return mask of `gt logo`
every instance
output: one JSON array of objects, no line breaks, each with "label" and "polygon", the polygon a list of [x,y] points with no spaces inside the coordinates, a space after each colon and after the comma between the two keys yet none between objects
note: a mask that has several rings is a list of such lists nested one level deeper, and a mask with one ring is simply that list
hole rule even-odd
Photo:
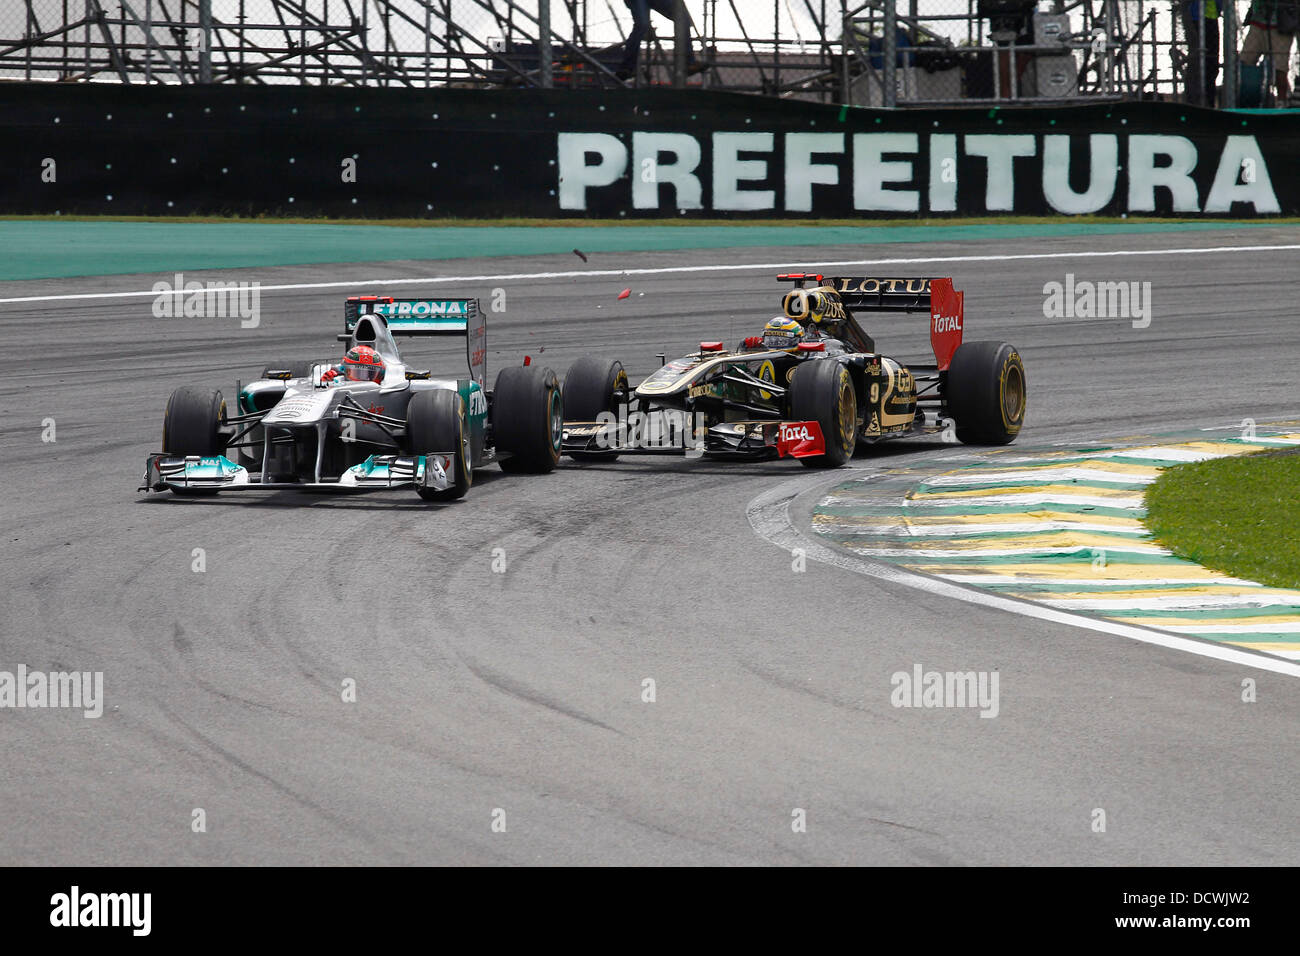
[{"label": "gt logo", "polygon": [[813,438],[805,425],[798,425],[780,424],[779,440],[783,442],[798,440],[811,441]]},{"label": "gt logo", "polygon": [[487,410],[487,403],[482,390],[475,389],[470,391],[469,396],[469,414],[473,416],[486,414]]},{"label": "gt logo", "polygon": [[825,305],[823,318],[834,321],[843,320],[847,318],[842,304],[837,295],[828,295],[824,293],[820,296]]},{"label": "gt logo", "polygon": [[962,330],[961,316],[944,316],[936,313],[933,317],[933,327],[935,333],[939,333]]}]

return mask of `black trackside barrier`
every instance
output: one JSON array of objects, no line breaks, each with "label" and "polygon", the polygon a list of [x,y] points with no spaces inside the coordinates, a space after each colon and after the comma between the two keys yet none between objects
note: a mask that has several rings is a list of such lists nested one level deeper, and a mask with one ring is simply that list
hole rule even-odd
[{"label": "black trackside barrier", "polygon": [[1300,216],[1300,112],[1228,113],[1154,102],[1052,108],[872,110],[700,91],[498,91],[15,83],[0,85],[0,214],[237,215],[360,217],[852,218],[1080,214],[1200,217]]}]

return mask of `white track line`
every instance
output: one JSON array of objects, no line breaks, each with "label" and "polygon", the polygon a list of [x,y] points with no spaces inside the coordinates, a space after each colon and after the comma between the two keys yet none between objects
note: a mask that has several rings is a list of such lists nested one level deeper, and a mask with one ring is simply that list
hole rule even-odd
[{"label": "white track line", "polygon": [[823,476],[810,476],[783,483],[752,499],[746,507],[746,515],[756,535],[785,550],[801,549],[806,557],[863,575],[911,587],[944,597],[1050,622],[1106,633],[1165,648],[1294,677],[1300,677],[1300,662],[1234,647],[1091,617],[967,588],[936,578],[914,573],[895,566],[872,562],[835,551],[805,536],[794,527],[789,515],[789,503],[800,493],[828,480]]},{"label": "white track line", "polygon": [[[354,289],[367,286],[423,285],[480,282],[504,282],[543,279],[559,279],[749,271],[783,271],[791,268],[790,261],[779,263],[722,264],[624,269],[584,270],[405,278],[376,278],[350,281],[259,285],[260,292],[341,288]],[[820,263],[817,268],[822,270],[847,266],[881,266],[1010,261],[1167,255],[1190,255],[1300,251],[1300,244],[1112,251],[1083,251],[1065,252],[846,260]],[[144,297],[160,295],[152,289],[147,291],[30,296],[0,298],[0,304],[13,303]],[[302,266],[328,265],[307,263]]]}]

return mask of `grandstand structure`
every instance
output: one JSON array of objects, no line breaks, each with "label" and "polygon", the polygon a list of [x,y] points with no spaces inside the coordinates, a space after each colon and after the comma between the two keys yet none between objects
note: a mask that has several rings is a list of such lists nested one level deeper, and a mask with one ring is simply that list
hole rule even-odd
[{"label": "grandstand structure", "polygon": [[[685,86],[848,105],[933,106],[979,103],[1042,104],[1141,99],[1199,101],[1214,85],[1196,51],[1201,28],[1182,0],[679,0],[679,22],[655,15],[633,76],[619,77],[618,65],[632,15],[623,0],[6,0],[0,11],[0,81],[99,82],[134,84],[291,84],[356,87],[613,89],[618,87]],[[1235,52],[1243,7],[1223,1],[1222,25],[1229,62],[1220,73],[1224,96],[1237,103]],[[686,74],[685,37],[704,71]]]}]

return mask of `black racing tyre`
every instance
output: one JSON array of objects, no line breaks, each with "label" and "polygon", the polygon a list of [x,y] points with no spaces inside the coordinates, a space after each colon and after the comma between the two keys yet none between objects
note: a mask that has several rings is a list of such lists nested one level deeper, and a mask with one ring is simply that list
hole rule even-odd
[{"label": "black racing tyre", "polygon": [[187,456],[217,456],[223,454],[225,442],[219,430],[226,416],[225,404],[221,391],[181,387],[173,392],[166,406],[163,437],[163,451],[169,454]]},{"label": "black racing tyre", "polygon": [[[200,456],[209,457],[222,455],[225,450],[225,440],[219,429],[226,416],[225,402],[220,391],[182,387],[175,390],[170,397],[165,410],[162,449],[165,453],[182,456]],[[197,496],[215,494],[215,488],[197,488],[179,489],[173,488],[173,493],[179,496]]]},{"label": "black racing tyre", "polygon": [[453,487],[442,491],[426,488],[417,488],[419,496],[426,501],[450,501],[464,497],[472,483],[473,470],[469,455],[469,430],[465,404],[458,391],[451,389],[432,389],[415,392],[407,406],[407,437],[410,453],[414,455],[425,455],[436,452],[455,452]]},{"label": "black racing tyre", "polygon": [[304,378],[310,376],[313,365],[312,361],[289,361],[277,363],[271,363],[265,366],[259,378],[265,379],[271,371],[291,370],[293,378]]},{"label": "black racing tyre", "polygon": [[1014,440],[1023,425],[1026,406],[1026,379],[1022,360],[1015,348],[1007,343],[988,341],[963,343],[953,355],[947,375],[945,394],[948,410],[956,424],[956,435],[961,442],[971,444],[1007,444]]},{"label": "black racing tyre", "polygon": [[600,413],[616,411],[616,393],[628,389],[628,377],[620,361],[583,356],[571,366],[563,382],[564,405],[567,420],[581,422],[595,422]]},{"label": "black racing tyre", "polygon": [[[628,391],[628,377],[620,361],[584,356],[572,365],[566,374],[563,385],[565,416],[571,422],[595,422],[602,413],[617,414],[618,393]],[[609,461],[617,459],[617,453],[581,453],[570,453],[570,457],[578,461]]]},{"label": "black racing tyre", "polygon": [[501,455],[500,464],[503,471],[511,473],[546,473],[552,471],[559,462],[564,420],[564,399],[558,378],[550,368],[537,366],[514,366],[502,369],[496,380],[492,403],[493,431],[496,448]]},{"label": "black racing tyre", "polygon": [[823,435],[826,454],[798,459],[804,466],[829,468],[841,466],[851,458],[855,449],[858,425],[857,394],[849,371],[843,364],[830,360],[809,360],[796,367],[790,381],[790,411],[792,419],[800,421],[818,421]]}]

